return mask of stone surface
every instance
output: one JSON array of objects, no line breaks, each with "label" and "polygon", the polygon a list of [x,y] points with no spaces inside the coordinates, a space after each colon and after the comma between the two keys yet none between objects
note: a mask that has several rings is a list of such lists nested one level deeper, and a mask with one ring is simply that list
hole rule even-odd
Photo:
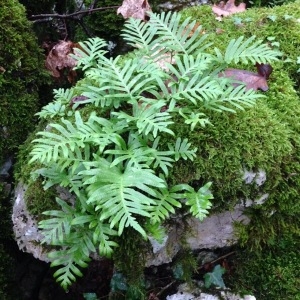
[{"label": "stone surface", "polygon": [[15,191],[15,199],[13,207],[12,219],[13,223],[13,230],[16,242],[17,242],[19,249],[25,252],[30,253],[36,258],[46,262],[49,262],[47,255],[43,249],[43,247],[39,244],[43,237],[39,231],[37,226],[37,222],[29,213],[26,207],[24,200],[24,194],[26,190],[25,186],[19,183]]},{"label": "stone surface", "polygon": [[185,283],[180,285],[179,285],[177,293],[166,297],[166,300],[256,300],[255,296],[250,295],[246,295],[242,297],[242,296],[234,294],[229,291],[220,291],[218,294],[214,295],[204,293],[203,294],[199,288],[191,289],[190,286]]},{"label": "stone surface", "polygon": [[[181,248],[182,242],[189,246],[192,250],[213,249],[231,246],[238,241],[234,231],[234,223],[238,222],[246,224],[251,220],[243,214],[245,207],[253,205],[262,205],[268,198],[269,194],[262,194],[256,199],[241,199],[241,204],[237,205],[233,210],[210,215],[201,222],[197,219],[192,217],[184,217],[185,221],[182,221],[183,216],[172,216],[172,227],[167,228],[166,235],[161,243],[149,237],[150,245],[146,262],[146,267],[153,266],[158,266],[166,263],[170,263]],[[29,253],[32,253],[34,257],[47,262],[48,260],[47,255],[43,250],[39,243],[42,239],[42,235],[38,229],[36,220],[28,213],[24,200],[24,192],[26,188],[19,184],[16,189],[15,194],[16,197],[13,209],[12,221],[13,219],[15,237],[20,249]],[[243,177],[245,184],[250,184],[255,182],[256,186],[261,186],[267,179],[265,171],[261,170],[254,172],[250,170],[243,170]],[[66,189],[56,188],[60,198],[74,204],[74,198]]]}]

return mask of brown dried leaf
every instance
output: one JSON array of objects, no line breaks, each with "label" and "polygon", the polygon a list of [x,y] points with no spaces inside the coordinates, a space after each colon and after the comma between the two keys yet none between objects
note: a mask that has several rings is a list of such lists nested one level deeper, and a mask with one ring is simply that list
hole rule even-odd
[{"label": "brown dried leaf", "polygon": [[244,3],[240,3],[237,7],[235,4],[235,0],[228,0],[226,4],[224,3],[226,2],[222,1],[217,5],[213,5],[212,8],[213,12],[218,16],[217,19],[220,20],[219,16],[220,17],[225,17],[230,15],[233,14],[245,11],[246,9],[246,4]]},{"label": "brown dried leaf", "polygon": [[147,12],[152,10],[147,0],[124,0],[121,6],[117,9],[117,14],[122,14],[124,18],[130,18],[130,17],[143,20],[146,21],[147,19]]},{"label": "brown dried leaf", "polygon": [[[247,90],[250,89],[266,91],[268,90],[268,87],[267,80],[272,71],[272,67],[270,65],[264,64],[257,64],[258,71],[262,69],[266,71],[264,73],[260,71],[257,73],[244,70],[229,68],[222,72],[219,76],[223,76],[229,78],[234,79],[234,80],[243,82],[245,85]],[[238,83],[234,83],[234,87],[238,85]]]},{"label": "brown dried leaf", "polygon": [[72,57],[68,54],[73,53],[73,48],[75,48],[76,44],[70,41],[59,41],[51,50],[48,55],[46,59],[45,65],[48,70],[51,71],[52,76],[57,78],[61,77],[61,73],[60,71],[66,68],[70,68],[71,69],[75,67],[76,65],[76,60],[72,58]]},{"label": "brown dried leaf", "polygon": [[0,66],[0,73],[5,73],[6,71],[4,67]]}]

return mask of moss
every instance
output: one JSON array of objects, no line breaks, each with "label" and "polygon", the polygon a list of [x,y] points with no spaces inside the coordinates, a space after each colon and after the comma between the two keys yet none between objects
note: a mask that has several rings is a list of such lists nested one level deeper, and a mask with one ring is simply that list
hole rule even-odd
[{"label": "moss", "polygon": [[230,274],[226,279],[231,288],[237,291],[247,294],[251,293],[255,295],[257,300],[279,300],[283,299],[292,300],[300,300],[300,292],[299,288],[300,284],[299,241],[299,235],[293,235],[289,233],[276,239],[271,247],[266,247],[261,251],[249,251],[249,249],[239,249],[235,264],[234,277]]},{"label": "moss", "polygon": [[[300,24],[298,20],[300,15],[300,2],[297,0],[296,2],[281,6],[277,6],[273,8],[253,8],[227,18],[223,18],[222,22],[216,20],[215,15],[209,5],[205,5],[200,7],[194,7],[183,10],[183,17],[191,17],[196,20],[202,25],[205,32],[209,34],[208,41],[214,42],[214,45],[222,49],[226,47],[229,40],[241,36],[248,38],[254,35],[258,38],[267,42],[268,37],[273,37],[279,44],[280,51],[283,52],[282,62],[284,62],[283,71],[288,73],[291,79],[299,85],[299,77],[296,71],[298,67],[296,63],[299,54],[298,50],[300,46]],[[268,17],[271,16],[275,16],[275,21]],[[237,17],[241,23],[237,23]]]},{"label": "moss", "polygon": [[33,114],[39,110],[39,86],[47,81],[47,76],[44,71],[43,62],[43,57],[39,49],[30,24],[26,19],[24,7],[14,0],[4,0],[0,8],[0,30],[4,33],[0,37],[0,65],[5,71],[0,74],[0,85],[1,89],[0,94],[0,163],[7,156],[15,153],[18,147],[25,139],[29,131],[33,130],[36,119]]},{"label": "moss", "polygon": [[[299,217],[300,207],[299,203],[300,177],[300,115],[299,96],[295,88],[300,86],[296,74],[298,67],[295,60],[300,44],[299,29],[300,23],[296,21],[300,14],[300,0],[292,4],[272,9],[249,10],[238,17],[242,19],[243,26],[235,26],[235,16],[226,19],[222,22],[218,22],[208,6],[187,9],[183,11],[185,17],[190,16],[194,19],[198,19],[208,34],[208,41],[213,41],[220,49],[224,49],[232,38],[236,38],[242,35],[249,37],[255,34],[259,38],[267,41],[267,37],[274,36],[276,41],[280,41],[280,48],[284,53],[284,57],[273,65],[274,70],[269,81],[269,91],[265,92],[266,97],[258,102],[254,107],[232,113],[221,113],[210,111],[204,111],[210,119],[213,125],[193,131],[180,119],[176,119],[174,127],[175,136],[187,137],[197,149],[197,157],[193,162],[185,161],[179,161],[171,172],[171,184],[187,182],[198,188],[208,181],[213,181],[212,189],[214,196],[214,210],[223,210],[233,207],[242,200],[259,198],[263,194],[268,194],[268,200],[262,205],[250,208],[246,212],[252,217],[249,226],[239,226],[241,243],[249,249],[259,249],[262,258],[265,254],[264,250],[269,247],[283,235],[288,233],[299,234]],[[142,244],[134,235],[127,232],[122,237],[119,250],[115,254],[118,268],[122,271],[129,272],[137,268],[137,261],[141,262],[138,250]],[[242,177],[244,169],[256,171],[263,169],[267,175],[267,180],[261,187],[254,184],[245,184]],[[50,209],[43,202],[43,193],[32,199],[31,207],[39,207],[39,211]],[[131,280],[133,286],[138,284],[135,280],[140,272],[139,266],[138,271]],[[90,113],[90,109],[87,105],[82,111],[85,117]],[[221,28],[225,33],[216,34],[216,28]],[[268,16],[276,15],[277,19],[273,22]],[[287,14],[294,17],[285,18]],[[122,257],[126,252],[126,260]],[[240,64],[239,68],[246,68]],[[289,35],[284,34],[289,30]],[[250,69],[254,66],[246,66]],[[200,107],[198,111],[203,112]]]}]

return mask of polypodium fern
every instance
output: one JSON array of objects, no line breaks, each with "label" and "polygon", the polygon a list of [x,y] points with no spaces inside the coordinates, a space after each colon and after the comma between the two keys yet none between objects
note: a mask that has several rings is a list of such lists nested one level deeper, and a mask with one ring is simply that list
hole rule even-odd
[{"label": "polypodium fern", "polygon": [[[210,124],[204,110],[231,111],[253,105],[260,95],[251,89],[247,91],[243,85],[235,86],[232,80],[218,75],[229,63],[238,62],[269,61],[275,59],[278,53],[252,38],[245,41],[241,38],[230,43],[224,55],[217,48],[215,53],[205,52],[210,43],[205,43],[206,35],[199,35],[201,28],[194,30],[195,24],[188,19],[182,22],[178,13],[150,14],[150,22],[144,23],[140,20],[130,19],[126,22],[123,37],[139,50],[127,57],[106,58],[105,41],[98,38],[81,43],[81,50],[76,50],[77,68],[83,69],[85,78],[72,89],[56,91],[55,99],[65,106],[61,109],[48,106],[40,113],[40,117],[46,119],[50,124],[33,142],[30,162],[42,166],[33,172],[33,177],[42,176],[45,188],[55,185],[66,187],[75,198],[73,206],[58,199],[63,211],[50,211],[45,213],[50,218],[39,223],[45,237],[43,242],[57,247],[50,255],[53,266],[64,265],[54,274],[65,289],[75,280],[75,275],[81,275],[80,267],[86,267],[90,253],[96,250],[101,255],[110,256],[117,245],[116,236],[123,235],[127,227],[131,227],[146,239],[148,235],[147,229],[151,228],[151,235],[155,236],[155,229],[159,230],[171,214],[176,214],[176,209],[185,207],[192,215],[201,220],[208,214],[212,197],[209,183],[196,191],[189,184],[170,184],[169,175],[174,164],[180,159],[193,160],[198,154],[197,150],[186,137],[176,136],[175,121],[180,126],[187,124],[193,129]],[[80,104],[66,105],[76,96],[84,98]],[[86,110],[81,110],[84,103]]]}]

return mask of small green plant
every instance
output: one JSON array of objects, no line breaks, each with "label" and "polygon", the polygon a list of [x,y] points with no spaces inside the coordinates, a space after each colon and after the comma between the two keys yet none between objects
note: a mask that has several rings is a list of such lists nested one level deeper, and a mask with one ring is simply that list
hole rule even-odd
[{"label": "small green plant", "polygon": [[224,288],[225,286],[224,282],[222,277],[226,270],[219,265],[216,265],[213,270],[212,272],[209,272],[204,275],[204,280],[205,286],[206,288],[210,288],[212,285],[215,286]]},{"label": "small green plant", "polygon": [[175,136],[174,119],[178,117],[193,130],[207,126],[209,121],[204,112],[208,109],[233,112],[246,106],[252,106],[261,95],[252,90],[246,90],[243,84],[233,86],[233,80],[218,75],[231,63],[265,63],[277,59],[278,52],[252,37],[246,40],[242,38],[231,41],[224,54],[216,47],[214,53],[205,50],[212,44],[205,42],[206,36],[201,34],[201,28],[194,30],[196,22],[191,22],[189,17],[182,24],[178,13],[150,14],[150,21],[145,23],[140,20],[130,19],[126,22],[123,37],[131,45],[139,49],[127,57],[106,58],[106,44],[103,39],[95,38],[80,44],[83,50],[78,50],[75,57],[78,61],[77,67],[85,71],[85,78],[71,89],[55,91],[55,101],[42,109],[38,116],[47,120],[57,120],[48,125],[44,131],[38,132],[38,138],[34,139],[30,163],[37,163],[41,167],[32,173],[32,178],[43,177],[45,189],[55,185],[65,187],[77,197],[74,204],[56,198],[61,209],[43,212],[49,219],[41,221],[39,225],[44,236],[43,243],[56,247],[49,254],[53,266],[60,266],[54,275],[65,289],[75,280],[75,276],[81,276],[80,267],[87,267],[91,251],[103,256],[111,256],[118,244],[117,237],[122,236],[126,228],[131,227],[146,240],[149,233],[153,236],[169,216],[176,213],[176,208],[186,207],[192,215],[201,220],[206,217],[211,206],[210,182],[196,190],[188,184],[179,183],[171,186],[168,181],[169,171],[178,160],[194,160],[197,150],[186,137]]}]

